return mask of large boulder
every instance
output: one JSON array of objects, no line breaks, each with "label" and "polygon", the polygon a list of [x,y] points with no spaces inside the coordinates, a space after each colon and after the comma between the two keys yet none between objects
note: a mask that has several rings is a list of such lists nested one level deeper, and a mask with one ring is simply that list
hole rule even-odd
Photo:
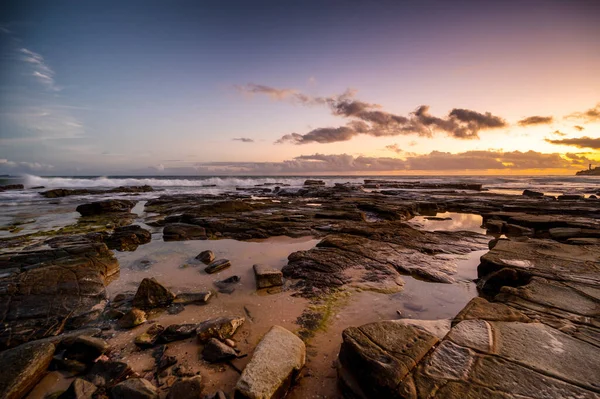
[{"label": "large boulder", "polygon": [[224,340],[232,337],[240,326],[244,323],[245,319],[244,317],[220,317],[205,321],[199,324],[196,329],[196,334],[199,342],[204,343],[213,338],[217,338],[221,340]]},{"label": "large boulder", "polygon": [[113,399],[158,399],[158,395],[157,388],[152,383],[145,379],[141,378],[131,378],[116,385],[112,388],[111,393]]},{"label": "large boulder", "polygon": [[140,284],[133,300],[133,306],[143,309],[149,309],[168,306],[172,303],[176,296],[168,289],[159,283],[153,278],[144,278]]},{"label": "large boulder", "polygon": [[0,397],[6,399],[19,399],[24,397],[40,380],[46,372],[54,354],[55,346],[50,343],[46,342],[44,343],[30,343],[19,346],[0,353],[0,364],[2,368],[2,372],[0,372]]},{"label": "large boulder", "polygon": [[127,226],[123,226],[115,228],[112,234],[105,239],[104,241],[109,248],[121,251],[135,251],[139,245],[147,244],[151,241],[152,235],[150,231],[144,229],[138,225],[131,225]]},{"label": "large boulder", "polygon": [[206,230],[202,227],[196,225],[184,223],[172,223],[166,225],[163,230],[163,241],[173,241],[196,240],[203,240],[207,239]]},{"label": "large boulder", "polygon": [[282,286],[284,284],[283,275],[281,271],[277,269],[273,268],[260,264],[256,264],[252,266],[254,271],[256,281],[256,285],[258,289],[278,286]]},{"label": "large boulder", "polygon": [[58,397],[58,399],[92,399],[94,394],[98,388],[93,384],[81,378],[76,378],[71,384],[67,390]]},{"label": "large boulder", "polygon": [[136,203],[135,201],[125,200],[109,199],[102,201],[98,201],[86,204],[79,205],[75,210],[83,216],[88,216],[99,215],[109,213],[129,213]]},{"label": "large boulder", "polygon": [[284,397],[305,363],[306,350],[304,342],[294,334],[280,326],[273,326],[265,335],[257,346],[250,361],[243,371],[236,385],[235,398],[256,398],[267,399]]}]

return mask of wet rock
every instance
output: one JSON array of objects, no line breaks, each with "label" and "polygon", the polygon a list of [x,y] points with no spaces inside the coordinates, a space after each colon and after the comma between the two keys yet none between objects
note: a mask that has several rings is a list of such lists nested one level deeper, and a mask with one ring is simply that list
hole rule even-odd
[{"label": "wet rock", "polygon": [[136,203],[136,201],[124,200],[111,199],[107,200],[94,202],[87,204],[80,205],[75,209],[83,216],[88,216],[99,215],[109,213],[129,213]]},{"label": "wet rock", "polygon": [[64,354],[64,358],[81,362],[85,364],[90,364],[96,359],[110,350],[109,344],[104,339],[87,336],[80,336],[72,339],[65,340],[61,343],[61,347],[67,348]]},{"label": "wet rock", "polygon": [[230,294],[235,291],[235,287],[233,287],[241,281],[241,277],[236,275],[227,278],[219,281],[215,281],[214,284],[218,289],[219,293],[225,293]]},{"label": "wet rock", "polygon": [[4,191],[15,190],[22,190],[24,189],[24,185],[22,184],[11,184],[9,185],[0,185],[0,192]]},{"label": "wet rock", "polygon": [[142,310],[135,308],[133,308],[122,317],[118,321],[117,323],[120,328],[127,329],[133,328],[146,322],[146,313]]},{"label": "wet rock", "polygon": [[202,322],[197,326],[196,331],[197,338],[200,343],[204,343],[213,338],[217,338],[221,340],[224,340],[232,337],[240,326],[245,322],[245,318],[241,317],[219,317]]},{"label": "wet rock", "polygon": [[46,372],[54,354],[55,346],[50,343],[29,343],[5,351],[0,353],[0,363],[2,366],[2,371],[0,374],[0,397],[8,399],[19,399],[25,396],[40,380]]},{"label": "wet rock", "polygon": [[533,229],[521,226],[511,224],[507,224],[505,228],[505,234],[509,237],[516,237],[529,236],[529,237],[533,236],[535,232]]},{"label": "wet rock", "polygon": [[502,303],[490,302],[483,298],[478,297],[472,299],[459,313],[453,320],[453,325],[461,321],[466,320],[508,321],[523,322],[531,322],[532,320],[523,313]]},{"label": "wet rock", "polygon": [[[147,185],[142,186],[128,186],[126,187],[122,186],[107,190],[81,189],[54,189],[39,193],[43,196],[47,198],[56,198],[69,196],[76,195],[91,195],[98,194],[121,193],[132,193],[151,192],[155,190],[152,187]],[[34,187],[37,188],[45,188],[43,187]]]},{"label": "wet rock", "polygon": [[148,244],[151,240],[152,236],[150,231],[144,229],[138,225],[129,225],[115,228],[113,233],[104,240],[109,249],[115,249],[121,251],[135,251],[139,245]]},{"label": "wet rock", "polygon": [[170,389],[166,399],[202,399],[202,393],[204,386],[202,381],[202,377],[200,375],[176,382]]},{"label": "wet rock", "polygon": [[522,194],[524,196],[536,198],[539,198],[544,196],[544,193],[542,192],[535,191],[533,190],[525,189]]},{"label": "wet rock", "polygon": [[207,304],[212,295],[211,291],[206,291],[204,292],[196,292],[178,293],[172,303],[179,304]]},{"label": "wet rock", "polygon": [[163,241],[173,241],[196,240],[203,240],[207,239],[206,230],[202,227],[190,224],[182,223],[172,223],[166,225],[163,230]]},{"label": "wet rock", "polygon": [[62,357],[58,355],[53,358],[52,366],[57,369],[66,371],[74,375],[78,375],[83,373],[89,369],[89,365],[80,361],[66,358],[62,358]]},{"label": "wet rock", "polygon": [[112,388],[111,393],[113,399],[158,399],[158,395],[156,387],[152,383],[145,379],[139,378],[131,378],[116,385]]},{"label": "wet rock", "polygon": [[265,335],[257,346],[250,361],[243,371],[236,385],[236,398],[280,398],[284,396],[304,365],[306,353],[304,342],[291,332],[279,326],[273,326]]},{"label": "wet rock", "polygon": [[58,399],[92,399],[94,394],[98,389],[95,385],[81,378],[76,378],[71,384],[67,390],[58,397]]},{"label": "wet rock", "polygon": [[488,233],[495,234],[500,234],[504,233],[506,225],[506,222],[505,222],[501,220],[488,220],[485,225],[486,228]]},{"label": "wet rock", "polygon": [[283,279],[283,275],[281,271],[277,269],[268,267],[264,265],[260,264],[254,264],[253,268],[256,280],[256,284],[258,289],[278,286],[282,286],[284,282]]},{"label": "wet rock", "polygon": [[231,262],[229,260],[225,259],[220,259],[214,261],[207,266],[204,270],[205,272],[209,274],[213,274],[230,267],[231,266]]},{"label": "wet rock", "polygon": [[215,338],[211,338],[205,345],[202,353],[203,359],[211,363],[223,362],[229,360],[236,358],[237,354],[235,350],[231,347],[222,342]]},{"label": "wet rock", "polygon": [[208,265],[209,264],[215,260],[215,256],[213,252],[209,250],[204,250],[206,251],[203,251],[198,255],[194,258]]},{"label": "wet rock", "polygon": [[172,303],[175,298],[175,294],[159,283],[153,278],[144,278],[140,284],[133,300],[133,306],[143,309],[149,309],[167,306]]},{"label": "wet rock", "polygon": [[564,194],[559,196],[556,198],[560,201],[571,201],[582,200],[584,199],[584,195],[582,194]]},{"label": "wet rock", "polygon": [[173,375],[180,377],[189,377],[197,375],[188,367],[184,365],[179,365],[174,367],[173,367],[172,371]]},{"label": "wet rock", "polygon": [[185,339],[193,337],[196,333],[196,330],[199,324],[172,324],[174,325],[169,325],[161,335],[159,339],[163,342],[171,342]]},{"label": "wet rock", "polygon": [[0,254],[0,271],[15,270],[10,275],[0,279],[0,348],[12,347],[27,341],[57,335],[66,329],[77,329],[100,317],[107,302],[107,295],[105,287],[106,279],[118,272],[120,266],[111,251],[102,243],[83,242],[74,244],[63,244],[56,248]]},{"label": "wet rock", "polygon": [[347,387],[356,384],[369,397],[402,398],[398,386],[414,367],[431,349],[438,341],[437,337],[419,328],[409,325],[392,321],[382,321],[361,326],[348,328],[342,333],[343,341],[339,355],[340,369],[337,376],[344,381],[342,385]]},{"label": "wet rock", "polygon": [[159,324],[153,324],[146,332],[140,335],[135,338],[134,343],[141,348],[145,348],[154,346],[158,340],[161,334],[165,331],[165,327]]},{"label": "wet rock", "polygon": [[133,374],[132,370],[125,362],[111,361],[97,361],[87,375],[84,377],[86,380],[99,387],[109,388],[114,385],[124,380]]},{"label": "wet rock", "polygon": [[322,180],[320,180],[306,179],[303,185],[306,186],[325,186],[325,182]]}]

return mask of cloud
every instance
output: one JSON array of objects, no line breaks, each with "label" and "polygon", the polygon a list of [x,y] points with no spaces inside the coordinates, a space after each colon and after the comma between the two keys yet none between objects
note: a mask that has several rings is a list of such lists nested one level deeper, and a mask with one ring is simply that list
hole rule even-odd
[{"label": "cloud", "polygon": [[600,149],[600,138],[593,138],[585,136],[584,137],[576,138],[561,139],[559,140],[545,139],[545,141],[551,143],[551,144],[572,146],[580,148],[585,148]]},{"label": "cloud", "polygon": [[594,107],[589,109],[583,112],[576,112],[566,116],[565,118],[570,119],[578,119],[583,120],[586,122],[595,122],[600,121],[600,102]]},{"label": "cloud", "polygon": [[36,79],[50,90],[55,91],[59,91],[62,89],[56,85],[54,78],[54,72],[46,63],[43,57],[39,54],[25,48],[21,48],[19,51],[23,55],[22,60],[28,63],[33,65],[34,70],[32,74]]},{"label": "cloud", "polygon": [[583,131],[585,128],[579,125],[575,125],[574,128],[579,131]]},{"label": "cloud", "polygon": [[553,122],[554,118],[551,116],[532,116],[519,120],[517,123],[518,125],[523,127],[528,126],[545,124],[549,124]]},{"label": "cloud", "polygon": [[556,130],[551,133],[551,134],[558,135],[556,136],[561,136],[563,137],[567,135],[567,134],[560,131],[558,130]]},{"label": "cloud", "polygon": [[276,141],[277,144],[286,143],[300,144],[313,143],[329,143],[347,141],[358,135],[367,135],[375,137],[394,136],[414,134],[430,138],[436,132],[441,132],[458,139],[479,139],[479,131],[500,128],[508,126],[505,120],[488,112],[482,113],[468,109],[454,108],[444,117],[433,116],[429,111],[429,105],[421,105],[413,112],[406,116],[383,111],[381,105],[362,101],[355,99],[356,91],[351,89],[341,94],[327,97],[315,97],[309,96],[292,89],[279,89],[268,86],[250,83],[244,86],[235,86],[238,91],[248,94],[263,94],[279,101],[288,101],[292,103],[307,106],[327,106],[333,115],[351,120],[346,125],[338,127],[323,127],[315,129],[305,134],[295,133],[286,134]]},{"label": "cloud", "polygon": [[250,138],[241,137],[239,138],[235,138],[231,139],[234,141],[238,141],[246,143],[253,143],[254,141],[254,140]]},{"label": "cloud", "polygon": [[390,144],[392,145],[388,145],[385,147],[387,150],[395,152],[399,154],[404,152],[405,151],[401,149],[398,144]]},{"label": "cloud", "polygon": [[159,164],[157,165],[151,166],[148,168],[155,170],[159,172],[163,172],[165,170],[165,166],[163,164]]},{"label": "cloud", "polygon": [[0,170],[5,170],[9,171],[13,173],[34,172],[40,172],[49,171],[55,168],[53,165],[45,164],[37,162],[15,161],[11,161],[7,159],[0,159]]}]

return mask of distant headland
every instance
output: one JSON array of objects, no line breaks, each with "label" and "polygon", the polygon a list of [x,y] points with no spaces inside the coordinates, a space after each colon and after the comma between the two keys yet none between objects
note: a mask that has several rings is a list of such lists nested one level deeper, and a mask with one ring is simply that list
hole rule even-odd
[{"label": "distant headland", "polygon": [[592,165],[590,163],[589,165],[589,169],[576,172],[576,175],[585,175],[600,176],[600,167],[596,167],[592,169]]}]

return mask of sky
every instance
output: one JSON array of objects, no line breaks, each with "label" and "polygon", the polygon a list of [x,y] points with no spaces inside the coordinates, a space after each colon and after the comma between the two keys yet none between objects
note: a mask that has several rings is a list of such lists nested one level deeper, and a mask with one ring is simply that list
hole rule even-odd
[{"label": "sky", "polygon": [[0,174],[69,175],[119,175],[394,174],[568,174],[600,162],[600,1],[386,1],[382,0],[266,1],[37,1],[4,1],[0,18]]}]

